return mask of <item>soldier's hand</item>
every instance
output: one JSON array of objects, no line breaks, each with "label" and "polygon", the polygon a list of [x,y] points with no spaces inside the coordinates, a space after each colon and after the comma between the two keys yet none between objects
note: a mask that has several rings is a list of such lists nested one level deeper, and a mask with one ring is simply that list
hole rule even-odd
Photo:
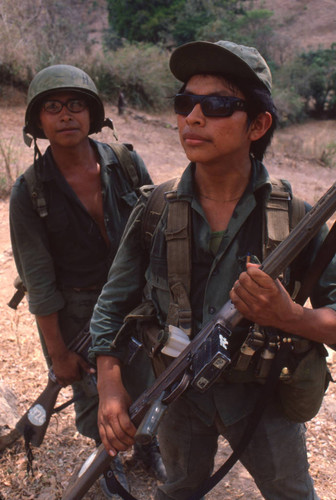
[{"label": "soldier's hand", "polygon": [[294,303],[288,293],[282,285],[279,280],[274,280],[265,273],[259,269],[259,265],[249,263],[247,266],[247,271],[242,273],[239,278],[235,283],[230,293],[231,300],[240,313],[246,318],[263,326],[270,326],[284,330],[293,314],[297,313],[296,308],[301,307]]},{"label": "soldier's hand", "polygon": [[108,453],[113,456],[119,451],[125,451],[134,444],[134,437],[136,429],[129,417],[128,409],[131,403],[131,399],[122,384],[112,384],[107,381],[106,387],[102,388],[102,384],[100,384],[99,397],[98,422],[98,427],[101,439]]},{"label": "soldier's hand", "polygon": [[65,387],[66,386],[72,384],[73,382],[81,380],[83,372],[90,373],[95,373],[95,370],[91,367],[89,363],[84,360],[80,355],[72,351],[66,350],[55,355],[52,359],[52,364],[54,373],[59,384]]},{"label": "soldier's hand", "polygon": [[121,374],[121,366],[118,359],[111,356],[98,355],[97,360],[98,373],[97,384],[99,395],[98,424],[99,433],[106,450],[112,457],[119,451],[124,451],[134,444],[135,427],[130,419],[128,410],[131,403],[131,399],[123,385]]}]

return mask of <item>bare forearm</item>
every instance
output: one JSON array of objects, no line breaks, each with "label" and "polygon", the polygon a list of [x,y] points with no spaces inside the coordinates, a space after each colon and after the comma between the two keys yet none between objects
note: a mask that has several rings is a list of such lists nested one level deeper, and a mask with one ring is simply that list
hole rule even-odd
[{"label": "bare forearm", "polygon": [[119,451],[123,451],[130,447],[134,442],[133,438],[136,430],[129,417],[128,410],[131,400],[123,385],[121,375],[121,365],[119,359],[109,356],[97,356],[97,373],[98,371],[97,385],[99,396],[98,427],[102,441],[108,453],[113,456]]},{"label": "bare forearm", "polygon": [[67,349],[61,334],[58,318],[58,312],[45,316],[36,316],[36,319],[42,333],[49,355],[52,358],[59,356],[67,351]]},{"label": "bare forearm", "polygon": [[119,387],[122,386],[121,371],[121,365],[120,361],[116,358],[111,356],[97,356],[97,371],[98,375],[97,380],[97,385],[98,391],[102,394],[107,391],[112,384]]},{"label": "bare forearm", "polygon": [[308,339],[327,344],[336,344],[336,312],[332,309],[327,307],[315,309],[308,308],[295,304],[292,310],[292,314],[281,321],[278,326],[282,331],[304,337]]}]

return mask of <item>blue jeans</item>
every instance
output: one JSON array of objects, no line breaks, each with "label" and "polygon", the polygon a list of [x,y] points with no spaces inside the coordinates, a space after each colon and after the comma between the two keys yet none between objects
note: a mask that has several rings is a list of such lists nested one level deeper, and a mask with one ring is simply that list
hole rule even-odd
[{"label": "blue jeans", "polygon": [[[164,485],[159,487],[155,500],[184,500],[204,482],[212,473],[215,455],[217,450],[217,441],[219,434],[223,435],[234,449],[238,442],[245,427],[248,417],[230,426],[225,427],[218,416],[212,426],[208,426],[198,418],[187,401],[182,397],[170,405],[160,425],[159,432],[159,439],[161,454],[167,471],[168,479]],[[283,417],[274,405],[269,405],[264,414],[248,446],[241,456],[240,461],[250,473],[264,498],[268,500],[318,500],[308,469],[304,425],[294,423]]]}]

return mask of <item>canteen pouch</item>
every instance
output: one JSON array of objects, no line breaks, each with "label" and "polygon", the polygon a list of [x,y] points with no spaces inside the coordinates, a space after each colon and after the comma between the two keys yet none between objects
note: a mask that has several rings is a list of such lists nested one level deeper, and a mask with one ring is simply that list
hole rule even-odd
[{"label": "canteen pouch", "polygon": [[301,354],[297,354],[293,353],[290,359],[294,366],[288,366],[291,374],[288,379],[280,379],[277,390],[278,400],[285,415],[289,419],[296,422],[306,422],[316,416],[321,406],[325,392],[328,387],[330,380],[332,380],[326,361],[327,351],[323,345],[314,343],[307,353]]}]

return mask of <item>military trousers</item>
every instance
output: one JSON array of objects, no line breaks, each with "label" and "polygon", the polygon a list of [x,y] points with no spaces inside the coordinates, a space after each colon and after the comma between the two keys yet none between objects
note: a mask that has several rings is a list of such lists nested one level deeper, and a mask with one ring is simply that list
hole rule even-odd
[{"label": "military trousers", "polygon": [[[79,333],[91,318],[93,310],[98,298],[100,290],[83,290],[79,291],[71,289],[62,290],[65,301],[65,306],[59,312],[59,319],[60,327],[66,346]],[[76,426],[80,434],[95,440],[96,444],[100,444],[100,438],[97,423],[97,418],[99,398],[95,385],[86,375],[83,380],[72,384],[73,394],[75,398],[79,397],[75,402]],[[154,382],[154,375],[149,358],[141,351],[130,366],[123,367],[122,372],[124,384],[130,395],[133,400],[137,397],[149,386]],[[48,366],[51,366],[51,360],[48,354],[41,332],[39,331],[43,350]]]},{"label": "military trousers", "polygon": [[[230,426],[224,426],[218,414],[211,426],[206,425],[192,409],[190,402],[182,396],[168,407],[159,428],[159,438],[161,453],[167,471],[168,481],[157,489],[156,500],[186,500],[212,474],[219,435],[223,435],[233,450],[237,446],[248,420],[248,416]],[[305,426],[290,421],[281,415],[275,404],[269,404],[265,411],[249,444],[239,459],[253,478],[263,497],[268,500],[318,500],[309,471],[307,456],[305,434]]]}]

